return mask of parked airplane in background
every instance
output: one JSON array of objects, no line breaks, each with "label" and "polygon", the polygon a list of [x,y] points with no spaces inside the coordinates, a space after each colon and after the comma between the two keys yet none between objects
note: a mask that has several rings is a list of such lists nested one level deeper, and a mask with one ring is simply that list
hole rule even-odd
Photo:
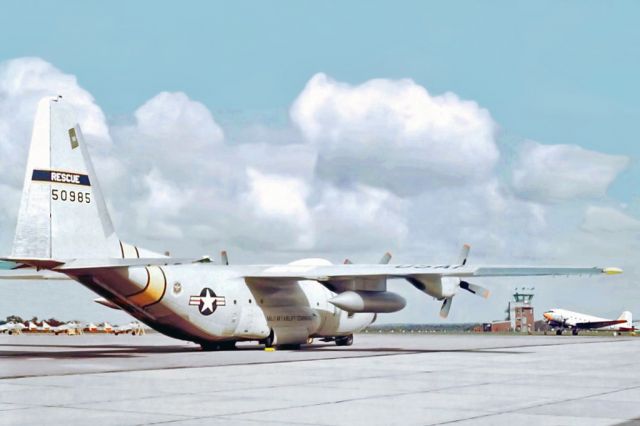
[{"label": "parked airplane in background", "polygon": [[73,335],[82,334],[82,327],[76,321],[70,321],[66,323],[51,328],[55,335],[64,334]]},{"label": "parked airplane in background", "polygon": [[578,335],[580,330],[591,330],[629,332],[635,331],[632,320],[632,314],[628,311],[624,311],[619,318],[614,320],[602,318],[558,308],[542,313],[545,319],[551,327],[556,329],[556,334],[561,335],[565,329],[571,329],[573,335]]},{"label": "parked airplane in background", "polygon": [[486,298],[488,290],[468,280],[483,277],[580,275],[616,274],[622,272],[619,268],[583,267],[472,266],[466,263],[469,247],[465,246],[458,262],[446,265],[406,264],[389,264],[387,256],[378,264],[335,264],[323,259],[303,259],[284,265],[229,265],[225,255],[221,264],[214,264],[207,259],[181,259],[169,257],[125,243],[116,235],[97,180],[82,133],[73,113],[60,96],[41,100],[37,108],[12,254],[0,260],[12,262],[16,268],[27,267],[50,271],[48,276],[67,277],[77,281],[95,292],[111,306],[126,311],[140,321],[169,336],[198,343],[205,349],[233,348],[236,341],[257,340],[267,345],[300,345],[315,337],[342,345],[351,345],[354,333],[371,324],[379,313],[397,312],[405,307],[405,299],[387,289],[387,279],[404,279],[420,291],[441,301],[440,316],[447,317],[453,298],[461,289]]},{"label": "parked airplane in background", "polygon": [[137,321],[130,322],[131,323],[114,327],[112,331],[114,335],[125,334],[137,335],[141,335],[145,334],[143,326]]},{"label": "parked airplane in background", "polygon": [[15,334],[21,334],[21,333],[26,327],[25,325],[21,323],[17,323],[12,321],[4,324],[0,325],[0,333],[5,333],[10,335]]}]

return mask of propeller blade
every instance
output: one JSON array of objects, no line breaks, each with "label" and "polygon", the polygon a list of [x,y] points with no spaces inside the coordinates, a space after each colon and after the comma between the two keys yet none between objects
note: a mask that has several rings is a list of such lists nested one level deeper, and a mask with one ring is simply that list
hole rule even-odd
[{"label": "propeller blade", "polygon": [[452,297],[448,297],[450,298],[445,298],[442,306],[440,310],[440,317],[442,318],[446,318],[448,317],[452,302]]},{"label": "propeller blade", "polygon": [[484,298],[488,298],[490,294],[489,290],[481,286],[464,281],[460,281],[460,288],[462,288],[476,295],[480,296]]},{"label": "propeller blade", "polygon": [[466,264],[470,249],[470,245],[468,244],[464,244],[460,254],[459,257],[458,264],[460,265],[464,265]]},{"label": "propeller blade", "polygon": [[386,252],[379,261],[378,263],[381,264],[388,264],[390,261],[392,257],[391,253],[387,252]]}]

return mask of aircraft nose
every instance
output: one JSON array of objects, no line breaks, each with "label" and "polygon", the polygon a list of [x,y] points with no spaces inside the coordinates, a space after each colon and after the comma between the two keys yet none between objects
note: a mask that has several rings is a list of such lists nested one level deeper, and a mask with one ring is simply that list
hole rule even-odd
[{"label": "aircraft nose", "polygon": [[544,318],[549,321],[552,321],[553,319],[553,317],[551,313],[550,312],[546,312],[544,313],[543,314]]}]

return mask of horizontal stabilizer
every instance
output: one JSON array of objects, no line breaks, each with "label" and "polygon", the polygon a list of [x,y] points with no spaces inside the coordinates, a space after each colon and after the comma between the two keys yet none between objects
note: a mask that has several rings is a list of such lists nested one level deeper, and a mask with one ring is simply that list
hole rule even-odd
[{"label": "horizontal stabilizer", "polygon": [[39,271],[32,268],[24,269],[4,271],[0,271],[0,280],[70,280],[70,278],[66,275],[48,270],[41,270]]},{"label": "horizontal stabilizer", "polygon": [[101,297],[99,298],[94,299],[94,303],[95,302],[102,305],[116,310],[120,310],[121,308],[117,305],[111,301],[107,299]]},{"label": "horizontal stabilizer", "polygon": [[198,263],[202,259],[177,258],[142,258],[122,259],[106,258],[104,259],[77,259],[67,262],[60,266],[54,268],[54,270],[63,272],[68,271],[88,269],[97,269],[141,266],[160,266]]}]

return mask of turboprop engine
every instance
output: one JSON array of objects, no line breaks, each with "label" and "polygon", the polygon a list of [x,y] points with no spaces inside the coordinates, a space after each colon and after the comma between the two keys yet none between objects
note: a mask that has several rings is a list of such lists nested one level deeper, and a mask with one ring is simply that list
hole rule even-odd
[{"label": "turboprop engine", "polygon": [[[452,277],[444,277],[426,274],[425,275],[408,279],[415,287],[427,294],[443,301],[440,311],[441,318],[447,318],[450,310],[453,298],[457,293],[458,289],[461,288],[474,294],[484,298],[488,298],[490,293],[488,289],[478,285]],[[458,263],[456,265],[462,266],[466,264],[470,248],[470,246],[465,244],[460,254]]]},{"label": "turboprop engine", "polygon": [[329,300],[330,303],[339,308],[351,313],[387,313],[396,312],[404,308],[406,303],[405,299],[396,293],[385,291],[374,291],[350,290],[341,293]]},{"label": "turboprop engine", "polygon": [[440,316],[443,318],[447,318],[450,310],[453,298],[457,292],[458,287],[464,289],[474,294],[484,298],[488,298],[490,293],[489,290],[478,285],[463,281],[457,278],[441,278],[442,284],[441,288],[445,290],[439,300],[443,300],[443,304],[440,310]]}]

